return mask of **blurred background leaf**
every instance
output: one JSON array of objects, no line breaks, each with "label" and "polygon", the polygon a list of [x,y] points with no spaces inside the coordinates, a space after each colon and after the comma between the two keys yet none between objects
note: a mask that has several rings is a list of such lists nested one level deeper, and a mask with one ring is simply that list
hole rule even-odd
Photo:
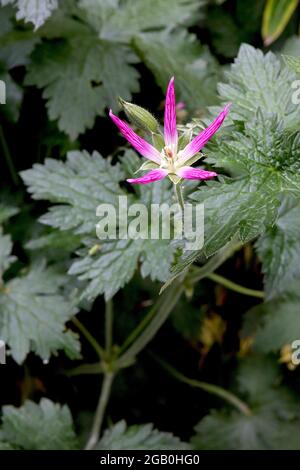
[{"label": "blurred background leaf", "polygon": [[262,35],[264,42],[266,46],[270,45],[273,42],[280,36],[290,19],[298,5],[298,0],[267,0],[264,11],[262,29]]}]

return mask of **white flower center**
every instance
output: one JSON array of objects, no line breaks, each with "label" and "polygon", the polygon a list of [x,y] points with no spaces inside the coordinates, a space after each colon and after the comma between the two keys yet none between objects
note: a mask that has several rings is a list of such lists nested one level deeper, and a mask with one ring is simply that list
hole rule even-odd
[{"label": "white flower center", "polygon": [[170,147],[166,146],[162,149],[161,154],[161,163],[160,168],[168,170],[169,174],[170,173],[176,174],[177,161],[178,157],[176,152],[173,151]]}]

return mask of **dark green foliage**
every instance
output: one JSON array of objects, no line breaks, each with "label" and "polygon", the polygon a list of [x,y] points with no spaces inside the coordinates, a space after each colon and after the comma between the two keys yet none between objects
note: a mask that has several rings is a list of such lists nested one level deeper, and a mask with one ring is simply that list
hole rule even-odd
[{"label": "dark green foliage", "polygon": [[[0,78],[6,86],[6,104],[0,104],[1,191],[0,196],[0,340],[6,341],[6,366],[2,364],[0,450],[69,450],[87,447],[102,450],[300,449],[298,344],[300,340],[300,127],[298,98],[300,45],[293,19],[277,44],[262,51],[261,20],[265,2],[245,0],[210,1],[202,0],[0,0]],[[121,196],[130,204],[144,204],[148,211],[152,204],[175,204],[176,194],[169,178],[149,185],[130,185],[126,180],[142,170],[145,160],[129,147],[107,115],[110,108],[125,119],[117,98],[145,107],[158,120],[136,129],[143,112],[132,123],[134,131],[163,151],[162,124],[164,93],[172,75],[175,81],[180,149],[214,119],[225,104],[231,102],[230,112],[218,134],[198,153],[200,168],[217,171],[218,177],[206,182],[184,181],[184,200],[194,206],[204,203],[205,223],[203,248],[186,252],[184,241],[159,238],[98,239],[96,231],[99,204],[109,204],[116,210],[118,230],[123,219],[118,211]],[[100,392],[105,409],[95,434],[90,435]],[[171,229],[180,214],[177,208],[171,219]],[[159,295],[163,282],[167,288]]]}]

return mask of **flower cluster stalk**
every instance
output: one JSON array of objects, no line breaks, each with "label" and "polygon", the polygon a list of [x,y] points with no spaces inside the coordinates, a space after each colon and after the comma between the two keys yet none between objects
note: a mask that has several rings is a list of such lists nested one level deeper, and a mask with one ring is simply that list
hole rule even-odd
[{"label": "flower cluster stalk", "polygon": [[225,401],[229,403],[239,411],[246,416],[251,416],[252,413],[248,405],[237,396],[221,387],[206,382],[200,381],[187,377],[183,374],[178,371],[169,364],[157,357],[152,354],[152,357],[167,371],[174,377],[178,380],[190,386],[201,389],[211,394],[219,397]]},{"label": "flower cluster stalk", "polygon": [[[118,354],[114,354],[113,339],[113,306],[111,301],[107,302],[105,314],[105,351],[99,344],[96,348],[94,342],[95,340],[90,334],[86,334],[85,328],[77,323],[79,328],[101,357],[101,363],[82,366],[82,373],[92,373],[103,372],[104,376],[98,403],[90,436],[86,446],[87,450],[93,449],[99,440],[102,425],[114,378],[118,371],[133,364],[137,355],[142,351],[153,338],[167,319],[185,290],[185,284],[193,285],[203,278],[208,277],[212,278],[212,273],[216,269],[240,247],[239,243],[233,241],[214,256],[201,268],[195,268],[190,272],[178,276],[171,285],[158,299],[147,315],[129,336],[118,350]],[[185,377],[170,366],[162,365],[180,380],[192,386],[200,388],[212,394],[217,395],[237,408],[244,414],[249,416],[251,412],[247,405],[234,395],[220,387]],[[74,370],[74,376],[81,371]]]},{"label": "flower cluster stalk", "polygon": [[106,303],[105,314],[105,343],[106,347],[105,352],[105,357],[104,376],[98,403],[95,414],[90,436],[86,445],[85,450],[92,450],[98,442],[106,410],[110,395],[111,389],[115,375],[110,358],[112,352],[113,334],[113,304],[111,299]]},{"label": "flower cluster stalk", "polygon": [[98,403],[94,418],[93,424],[90,436],[85,448],[85,450],[92,450],[98,442],[100,436],[100,432],[102,425],[106,409],[108,403],[112,385],[114,377],[114,373],[111,371],[105,373]]}]

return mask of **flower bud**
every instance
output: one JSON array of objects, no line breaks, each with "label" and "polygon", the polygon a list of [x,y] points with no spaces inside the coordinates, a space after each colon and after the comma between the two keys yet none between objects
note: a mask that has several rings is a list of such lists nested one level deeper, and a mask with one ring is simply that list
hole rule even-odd
[{"label": "flower bud", "polygon": [[159,125],[158,121],[152,116],[152,114],[143,108],[134,104],[127,102],[119,97],[119,102],[127,117],[131,122],[139,128],[145,131],[150,132],[157,132]]},{"label": "flower bud", "polygon": [[90,248],[88,254],[90,255],[88,256],[93,256],[101,250],[101,246],[100,244],[96,244],[94,245]]}]

